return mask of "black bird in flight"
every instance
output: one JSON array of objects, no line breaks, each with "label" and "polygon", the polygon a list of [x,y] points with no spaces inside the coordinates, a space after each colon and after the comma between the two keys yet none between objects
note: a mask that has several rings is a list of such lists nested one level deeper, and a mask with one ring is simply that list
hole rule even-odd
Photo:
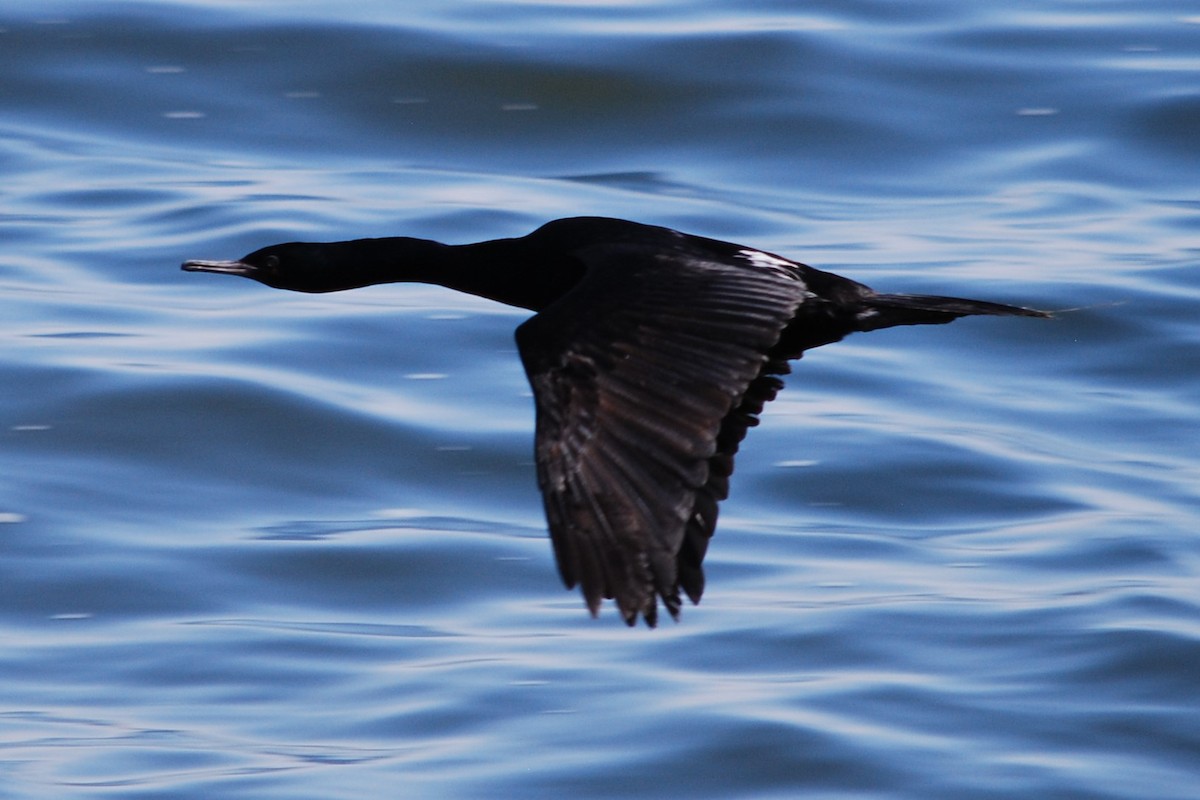
[{"label": "black bird in flight", "polygon": [[702,562],[717,521],[718,503],[726,497],[735,454],[744,435],[783,385],[780,377],[805,350],[837,341],[851,333],[912,324],[940,324],[968,315],[1048,317],[1047,312],[960,298],[878,293],[860,283],[752,248],[619,219],[582,217],[551,221],[526,236],[458,245],[404,237],[271,245],[234,261],[186,261],[183,270],[241,275],[272,287],[305,292],[331,292],[384,283],[415,281],[436,284],[536,312],[516,329],[516,342],[535,398],[537,474],[559,571],[568,588],[578,585],[593,616],[605,598],[614,598],[625,623],[656,625],[659,599],[676,620],[681,608],[680,589],[696,604],[705,588]]}]

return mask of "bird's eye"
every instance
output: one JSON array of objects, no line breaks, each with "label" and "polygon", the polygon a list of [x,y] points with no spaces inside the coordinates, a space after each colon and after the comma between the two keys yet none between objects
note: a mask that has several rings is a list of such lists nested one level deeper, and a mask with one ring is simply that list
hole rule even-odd
[{"label": "bird's eye", "polygon": [[271,269],[275,269],[280,265],[280,260],[278,256],[271,254],[266,257],[264,264],[266,268]]}]

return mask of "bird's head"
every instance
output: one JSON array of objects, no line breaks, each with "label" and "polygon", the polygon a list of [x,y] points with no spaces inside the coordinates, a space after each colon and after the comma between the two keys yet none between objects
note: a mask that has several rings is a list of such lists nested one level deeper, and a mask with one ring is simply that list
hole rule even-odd
[{"label": "bird's head", "polygon": [[182,264],[182,270],[236,275],[251,278],[271,287],[311,293],[321,293],[359,287],[376,281],[360,274],[353,259],[348,264],[344,254],[332,252],[330,245],[294,242],[269,246],[253,252],[239,259],[230,261],[188,260]]}]

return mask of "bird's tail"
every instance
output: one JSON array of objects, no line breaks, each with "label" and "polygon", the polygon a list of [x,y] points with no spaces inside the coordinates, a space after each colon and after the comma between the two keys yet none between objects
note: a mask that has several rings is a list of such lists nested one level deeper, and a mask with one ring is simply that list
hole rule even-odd
[{"label": "bird's tail", "polygon": [[1044,311],[983,301],[941,296],[894,294],[872,294],[862,300],[862,307],[857,316],[861,332],[901,325],[946,323],[963,316],[976,315],[1021,316],[1047,318],[1053,315]]}]

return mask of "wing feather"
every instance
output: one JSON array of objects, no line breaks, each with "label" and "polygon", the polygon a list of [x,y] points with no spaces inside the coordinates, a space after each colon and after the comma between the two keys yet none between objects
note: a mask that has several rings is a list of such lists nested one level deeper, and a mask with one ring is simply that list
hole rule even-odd
[{"label": "wing feather", "polygon": [[535,398],[537,421],[535,456],[559,572],[568,586],[579,586],[593,614],[605,598],[615,598],[623,618],[631,625],[640,617],[655,625],[659,598],[672,617],[679,613],[681,585],[694,603],[704,587],[701,563],[716,520],[717,502],[725,497],[737,444],[775,388],[758,384],[774,363],[767,356],[807,295],[800,274],[714,260],[698,260],[693,253],[668,253],[632,245],[605,248],[603,254],[578,253],[588,270],[579,284],[518,328],[517,342]]}]

